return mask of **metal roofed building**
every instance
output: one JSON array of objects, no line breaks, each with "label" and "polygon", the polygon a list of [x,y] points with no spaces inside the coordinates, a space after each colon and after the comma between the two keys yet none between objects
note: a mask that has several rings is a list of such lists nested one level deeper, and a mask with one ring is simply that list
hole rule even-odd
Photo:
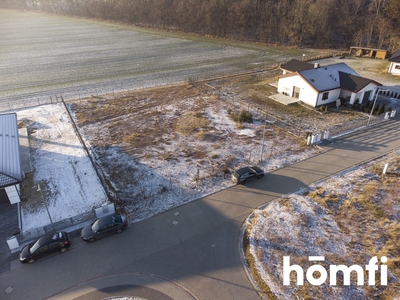
[{"label": "metal roofed building", "polygon": [[18,129],[17,118],[16,113],[11,113],[7,114],[0,114],[0,198],[4,199],[6,195],[11,203],[15,203],[20,202],[19,194],[17,185],[23,182],[24,176],[21,163],[20,148]]}]

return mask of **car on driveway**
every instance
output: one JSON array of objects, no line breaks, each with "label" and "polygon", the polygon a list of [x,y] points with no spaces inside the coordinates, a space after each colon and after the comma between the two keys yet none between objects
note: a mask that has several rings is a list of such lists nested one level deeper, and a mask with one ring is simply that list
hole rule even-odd
[{"label": "car on driveway", "polygon": [[113,214],[109,215],[96,219],[92,224],[87,226],[82,229],[81,233],[81,237],[84,241],[89,242],[93,242],[101,238],[114,233],[121,233],[125,227],[126,228],[128,224],[126,216],[121,214]]},{"label": "car on driveway", "polygon": [[258,167],[257,166],[253,166],[251,167],[247,166],[239,169],[235,171],[231,174],[231,180],[235,183],[240,184],[244,184],[249,180],[257,178],[258,179],[262,178],[264,175],[264,171]]},{"label": "car on driveway", "polygon": [[70,238],[67,232],[57,232],[42,237],[27,245],[23,247],[19,254],[19,258],[22,263],[33,263],[37,260],[50,254],[58,251],[62,253],[66,251],[70,246]]}]

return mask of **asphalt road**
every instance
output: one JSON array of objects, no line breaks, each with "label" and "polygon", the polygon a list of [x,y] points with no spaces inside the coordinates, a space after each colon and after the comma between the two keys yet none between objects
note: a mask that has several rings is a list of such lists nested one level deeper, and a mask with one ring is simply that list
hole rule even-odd
[{"label": "asphalt road", "polygon": [[243,223],[253,210],[288,193],[376,157],[400,147],[400,128],[399,115],[396,118],[320,144],[324,152],[316,156],[268,174],[263,179],[249,183],[245,186],[236,186],[184,205],[151,218],[134,224],[121,234],[109,237],[91,244],[84,244],[77,235],[72,241],[73,245],[68,252],[28,265],[21,265],[18,260],[11,261],[11,271],[0,275],[0,299],[102,299],[113,296],[134,296],[139,299],[260,299],[248,278],[243,264],[240,246],[240,236]]}]

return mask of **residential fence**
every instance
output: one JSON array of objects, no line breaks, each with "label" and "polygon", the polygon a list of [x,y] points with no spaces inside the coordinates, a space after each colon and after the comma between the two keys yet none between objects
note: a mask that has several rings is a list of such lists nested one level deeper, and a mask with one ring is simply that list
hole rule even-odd
[{"label": "residential fence", "polygon": [[[104,90],[103,87],[93,87],[77,88],[73,91],[73,87],[60,89],[59,92],[52,94],[54,92],[33,92],[20,96],[3,97],[0,100],[0,112],[12,111],[49,104],[60,103],[61,101],[61,95],[66,101],[89,97],[91,95],[102,95],[104,94],[138,89],[138,87],[122,84],[121,86],[115,87],[111,87],[112,90]],[[256,67],[247,63],[240,62],[230,66],[224,72],[217,68],[208,70],[207,71],[188,76],[185,80],[190,83],[202,83],[206,81],[212,81],[234,77],[250,75],[259,75],[266,74],[273,70],[278,70],[280,66],[289,60],[281,60],[272,64],[270,63],[263,64],[261,63]],[[317,56],[308,57],[306,56],[302,57],[302,61],[311,61],[340,56],[347,54],[342,52],[333,52]],[[181,83],[185,81],[183,78]],[[110,86],[106,88],[110,89]]]},{"label": "residential fence", "polygon": [[290,134],[295,135],[293,136],[299,137],[306,133],[301,129],[301,128],[278,116],[268,112],[265,110],[254,106],[248,103],[241,101],[236,100],[235,102],[239,107],[240,109],[245,110],[249,112],[254,116],[263,121],[271,125],[276,126],[281,128]]},{"label": "residential fence", "polygon": [[236,103],[239,107],[239,108],[247,111],[251,113],[259,119],[264,121],[271,125],[279,127],[288,133],[293,135],[297,137],[307,139],[310,134],[315,135],[320,135],[322,139],[331,138],[366,126],[376,124],[385,121],[385,114],[378,116],[375,115],[370,117],[366,116],[360,119],[348,122],[341,124],[336,124],[329,128],[325,130],[314,130],[313,132],[309,132],[290,122],[290,120],[286,120],[282,118],[252,105],[241,101],[236,101]]},{"label": "residential fence", "polygon": [[[340,135],[344,133],[358,129],[362,127],[367,126],[369,118],[365,116],[365,118],[357,120],[355,120],[351,122],[347,122],[342,124],[338,124],[333,127],[329,129],[329,136],[331,137]],[[369,125],[370,124],[376,124],[381,122],[385,120],[383,116],[375,116],[370,119]]]},{"label": "residential fence", "polygon": [[33,100],[31,99],[28,101],[21,100],[17,101],[0,101],[0,112],[14,111],[17,110],[40,106],[44,105],[61,103],[62,101],[61,96],[56,95],[46,98],[38,98]]},{"label": "residential fence", "polygon": [[77,229],[81,228],[89,224],[95,218],[95,214],[93,210],[89,210],[78,215],[59,221],[53,223],[48,225],[26,230],[22,228],[21,233],[17,235],[18,237],[18,241],[20,244],[24,244],[34,239],[39,236],[57,231],[62,231],[68,228],[70,229],[75,227]]},{"label": "residential fence", "polygon": [[[282,64],[288,61],[281,61],[276,63],[261,65],[256,69],[245,70],[238,72],[229,72],[225,73],[209,72],[199,75],[188,77],[188,82],[194,84],[201,84],[231,77],[262,75],[271,71],[276,72]],[[256,115],[267,122],[283,129],[287,132],[298,137],[307,137],[309,133],[287,120],[264,110],[250,105],[241,101],[236,101],[240,106]],[[0,112],[10,111],[51,104],[64,103],[65,96],[58,95],[46,96],[42,98],[35,94],[32,99],[26,100],[0,101]],[[367,125],[369,119],[363,119],[336,125],[328,130],[330,137],[344,133]],[[349,54],[346,52],[334,52],[321,55],[301,58],[304,61],[312,61],[324,59],[332,57],[343,57]],[[384,120],[384,118],[375,116],[370,121],[370,125]],[[387,92],[387,96],[396,97],[400,97],[400,93],[391,91]],[[104,91],[91,90],[91,95],[103,95]],[[78,91],[79,99],[83,96],[85,98],[83,91]],[[73,100],[72,98],[67,100]]]},{"label": "residential fence", "polygon": [[88,157],[90,160],[93,167],[102,186],[104,191],[107,196],[109,201],[114,198],[113,197],[109,190],[109,188],[105,181],[104,176],[104,175],[98,166],[97,166],[95,158],[93,156],[94,154],[89,144],[89,146],[85,143],[85,139],[82,136],[78,126],[75,121],[70,110],[62,97],[61,98],[61,102],[63,105],[68,115],[75,132]]}]

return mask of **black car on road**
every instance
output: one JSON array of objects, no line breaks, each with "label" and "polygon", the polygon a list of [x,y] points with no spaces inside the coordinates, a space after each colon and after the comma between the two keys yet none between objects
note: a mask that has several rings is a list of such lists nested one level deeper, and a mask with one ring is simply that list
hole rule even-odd
[{"label": "black car on road", "polygon": [[250,167],[244,167],[235,171],[231,174],[231,180],[236,183],[241,184],[245,184],[248,180],[256,178],[258,179],[263,177],[264,175],[264,171],[258,167],[254,166]]},{"label": "black car on road", "polygon": [[19,258],[22,263],[34,263],[36,260],[58,251],[64,253],[70,246],[70,239],[69,235],[65,232],[58,232],[44,236],[29,244],[23,247],[19,254]]},{"label": "black car on road", "polygon": [[81,233],[81,237],[84,241],[89,242],[93,242],[101,238],[114,233],[121,233],[128,224],[126,216],[119,214],[108,215],[97,219],[92,224],[87,226],[82,229]]}]

